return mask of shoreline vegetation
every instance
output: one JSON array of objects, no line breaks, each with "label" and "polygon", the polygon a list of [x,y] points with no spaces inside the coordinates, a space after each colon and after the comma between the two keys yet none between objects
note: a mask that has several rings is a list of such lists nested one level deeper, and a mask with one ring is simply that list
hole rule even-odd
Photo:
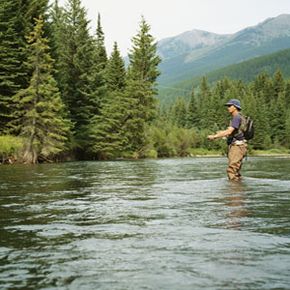
[{"label": "shoreline vegetation", "polygon": [[[18,138],[11,136],[0,136],[0,165],[24,164],[23,160],[21,156],[23,152],[21,140]],[[130,156],[119,158],[115,158],[114,160],[119,160],[150,159],[183,158],[189,157],[192,158],[209,157],[207,158],[216,157],[226,157],[226,149],[220,150],[220,149],[194,148],[187,149],[187,153],[179,154],[173,154],[169,156],[159,156],[156,150],[151,150],[147,152],[147,155],[142,158],[135,158],[134,156]],[[248,157],[285,157],[290,158],[290,150],[285,148],[272,148],[265,150],[255,150],[250,147],[248,153]],[[81,160],[68,155],[69,156],[64,156],[58,160],[52,161],[43,159],[40,163],[61,163],[73,161],[82,161],[86,160],[91,161],[99,161],[96,159],[87,159]],[[107,160],[112,161],[112,158]]]},{"label": "shoreline vegetation", "polygon": [[236,98],[241,100],[243,114],[254,119],[255,137],[249,144],[249,156],[290,154],[290,79],[285,79],[279,67],[272,76],[263,70],[250,83],[225,76],[215,83],[210,83],[204,75],[199,84],[186,94],[176,93],[174,100],[167,102],[158,94],[161,58],[158,53],[157,43],[146,20],[142,16],[136,34],[132,39],[132,46],[128,54],[127,64],[121,55],[116,41],[110,55],[107,54],[100,13],[98,14],[96,31],[91,34],[86,11],[80,0],[67,0],[65,6],[59,6],[56,0],[53,5],[48,5],[49,0],[26,1],[24,5],[19,5],[18,1],[8,0],[0,7],[0,23],[4,32],[0,36],[0,44],[2,55],[0,62],[2,70],[0,76],[0,163],[5,164],[16,164],[53,163],[82,160],[119,160],[205,156],[226,156],[227,149],[224,140],[208,141],[207,136],[228,126],[230,117],[224,105],[229,99]]}]

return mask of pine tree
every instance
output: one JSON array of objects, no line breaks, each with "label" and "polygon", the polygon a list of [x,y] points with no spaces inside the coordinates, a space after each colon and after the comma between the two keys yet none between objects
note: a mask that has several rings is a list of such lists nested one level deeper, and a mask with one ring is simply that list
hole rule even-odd
[{"label": "pine tree", "polygon": [[105,71],[106,87],[107,85],[108,92],[105,98],[100,109],[100,113],[93,118],[90,128],[90,144],[89,149],[90,153],[98,159],[110,159],[122,156],[126,142],[124,132],[124,125],[130,105],[123,92],[125,85],[126,72],[124,62],[121,57],[116,43],[115,42],[113,51],[107,63]]},{"label": "pine tree", "polygon": [[105,75],[105,79],[107,87],[109,91],[117,91],[122,90],[125,88],[126,78],[126,71],[124,62],[119,52],[117,43],[115,42],[114,44],[113,51],[109,60],[108,61],[106,68]]},{"label": "pine tree", "polygon": [[178,127],[183,128],[187,125],[186,124],[187,110],[185,101],[183,97],[178,97],[173,107],[173,111],[174,125],[175,123]]},{"label": "pine tree", "polygon": [[200,128],[203,129],[208,129],[213,127],[212,117],[214,116],[214,108],[212,105],[212,94],[206,77],[203,77],[200,84],[199,93],[198,97],[199,101],[198,107],[200,114],[201,118],[200,121]]},{"label": "pine tree", "polygon": [[107,90],[105,77],[107,62],[107,55],[104,43],[105,39],[103,31],[101,24],[101,19],[100,14],[98,14],[97,27],[95,38],[93,40],[93,45],[92,64],[90,68],[88,68],[87,79],[87,84],[83,92],[88,98],[90,109],[90,120],[96,115],[100,114],[100,111],[107,94]]},{"label": "pine tree", "polygon": [[187,116],[187,127],[190,128],[198,128],[199,126],[199,115],[198,111],[196,98],[195,96],[194,89],[192,89],[191,97],[188,105]]},{"label": "pine tree", "polygon": [[105,47],[105,42],[104,44],[105,39],[103,29],[101,23],[101,17],[99,13],[98,16],[97,22],[96,39],[96,62],[98,65],[100,71],[105,69],[107,61],[107,55]]},{"label": "pine tree", "polygon": [[274,75],[273,78],[273,85],[274,93],[272,97],[277,100],[280,93],[282,93],[284,90],[284,85],[285,85],[283,77],[281,70],[277,70]]},{"label": "pine tree", "polygon": [[128,140],[129,150],[138,154],[142,154],[141,152],[146,142],[145,129],[146,124],[156,115],[156,101],[155,97],[157,93],[156,86],[156,80],[159,74],[158,65],[160,63],[160,59],[157,55],[157,45],[153,37],[150,33],[150,27],[142,17],[138,34],[132,39],[133,45],[129,55],[129,59],[130,63],[128,69],[127,87],[126,92],[126,97],[132,99],[132,106],[127,118],[126,131],[127,138]]},{"label": "pine tree", "polygon": [[271,108],[271,112],[272,116],[271,125],[272,139],[274,143],[274,144],[279,145],[283,143],[285,135],[285,123],[286,109],[285,92],[281,92],[278,96],[277,100],[273,101]]},{"label": "pine tree", "polygon": [[95,51],[96,47],[92,35],[90,37],[87,17],[85,9],[81,5],[81,0],[68,0],[66,8],[62,11],[56,11],[58,22],[55,23],[56,31],[58,35],[54,45],[55,50],[58,55],[59,71],[57,79],[59,83],[63,99],[69,111],[70,118],[74,125],[74,138],[76,146],[76,152],[79,158],[83,158],[87,147],[88,132],[91,120],[98,110],[99,103],[97,98],[99,93],[96,87],[98,84],[94,74],[94,69],[96,65]]},{"label": "pine tree", "polygon": [[64,106],[61,100],[59,91],[56,82],[52,76],[53,66],[53,61],[49,53],[48,39],[43,37],[43,18],[36,19],[36,24],[34,29],[27,39],[29,46],[30,56],[28,60],[28,66],[33,72],[30,82],[29,87],[20,91],[13,97],[17,107],[18,117],[14,125],[19,133],[25,140],[25,148],[23,156],[23,161],[27,163],[35,163],[41,159],[47,160],[52,158],[65,149],[65,146],[70,127],[70,123],[64,118]]},{"label": "pine tree", "polygon": [[290,110],[289,108],[286,112],[285,121],[285,140],[284,140],[286,148],[289,148],[290,150]]},{"label": "pine tree", "polygon": [[101,160],[112,159],[123,156],[127,148],[127,139],[125,130],[124,126],[126,123],[126,119],[131,106],[130,102],[121,91],[113,91],[108,94],[104,103],[100,111],[100,114],[95,116],[93,119],[92,126],[90,126],[90,131],[89,138],[90,142],[89,151],[90,155],[94,158],[101,159]]},{"label": "pine tree", "polygon": [[19,34],[17,33],[18,15],[18,4],[13,0],[8,0],[0,3],[0,25],[1,29],[0,38],[0,64],[1,68],[0,81],[0,134],[7,133],[7,125],[13,118],[11,105],[12,105],[11,97],[20,89],[22,84],[21,80],[26,74],[21,69],[21,61],[23,54],[21,47],[21,42],[19,38]]},{"label": "pine tree", "polygon": [[274,92],[273,84],[271,79],[267,73],[265,72],[261,72],[255,79],[253,83],[253,92],[258,95],[263,96],[264,99],[267,104],[270,104],[271,99],[273,98]]},{"label": "pine tree", "polygon": [[66,81],[65,75],[62,70],[66,63],[65,60],[65,50],[66,48],[63,39],[66,32],[64,10],[63,8],[59,6],[58,0],[55,1],[50,10],[50,15],[49,38],[49,42],[51,49],[51,53],[52,57],[55,61],[55,70],[54,74],[55,78],[58,83],[58,86],[62,93],[64,90],[65,79]]}]

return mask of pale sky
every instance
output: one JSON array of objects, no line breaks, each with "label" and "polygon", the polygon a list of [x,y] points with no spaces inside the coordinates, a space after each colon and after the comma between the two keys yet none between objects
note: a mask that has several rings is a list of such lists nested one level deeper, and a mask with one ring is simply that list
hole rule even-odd
[{"label": "pale sky", "polygon": [[[97,15],[100,13],[102,27],[105,34],[105,42],[109,54],[112,50],[113,42],[117,41],[120,50],[122,55],[126,55],[131,47],[131,39],[138,31],[140,21],[142,14],[151,28],[151,33],[157,41],[169,37],[177,35],[189,30],[198,29],[221,34],[234,33],[246,27],[256,25],[261,22],[270,17],[275,17],[281,14],[290,14],[290,0],[82,0],[83,5],[87,10],[88,19],[90,19],[92,31],[95,32]],[[61,4],[66,2],[66,0],[59,0]]]}]

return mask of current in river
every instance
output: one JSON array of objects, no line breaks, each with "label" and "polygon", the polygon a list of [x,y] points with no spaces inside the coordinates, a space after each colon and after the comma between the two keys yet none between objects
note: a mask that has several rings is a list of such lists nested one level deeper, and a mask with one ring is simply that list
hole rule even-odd
[{"label": "current in river", "polygon": [[215,289],[290,289],[290,158],[248,157],[243,166],[243,181],[239,183],[229,182],[226,177],[227,158],[194,158],[103,162],[77,162],[54,164],[0,166],[0,289],[96,290],[111,290],[152,289],[156,290]]}]

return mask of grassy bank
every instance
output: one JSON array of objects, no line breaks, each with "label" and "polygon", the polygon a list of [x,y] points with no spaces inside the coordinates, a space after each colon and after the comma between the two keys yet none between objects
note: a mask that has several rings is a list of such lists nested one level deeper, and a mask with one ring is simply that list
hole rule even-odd
[{"label": "grassy bank", "polygon": [[[263,150],[258,150],[250,149],[248,153],[248,156],[288,156],[290,157],[290,149],[282,148],[271,148],[273,149]],[[205,156],[203,157],[220,156],[226,156],[226,152],[222,150],[211,150],[204,148],[194,148],[190,149],[190,156],[194,157]]]}]

